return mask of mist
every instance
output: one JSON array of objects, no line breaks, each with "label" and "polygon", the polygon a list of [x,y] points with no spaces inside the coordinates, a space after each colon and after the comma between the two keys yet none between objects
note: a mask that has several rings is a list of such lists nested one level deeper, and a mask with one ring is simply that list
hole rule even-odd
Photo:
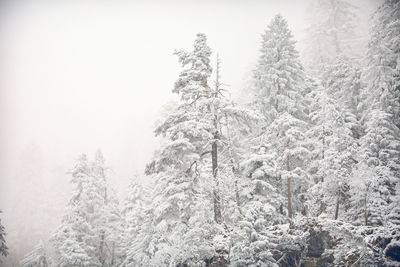
[{"label": "mist", "polygon": [[[144,183],[148,182],[143,170],[159,145],[160,139],[154,136],[153,131],[164,105],[178,98],[172,94],[172,89],[179,74],[180,64],[172,52],[176,49],[191,49],[196,33],[206,33],[214,62],[217,52],[221,60],[222,81],[227,84],[232,97],[240,101],[246,95],[247,79],[257,60],[261,36],[267,24],[279,12],[287,21],[296,41],[297,50],[302,51],[305,35],[307,6],[311,0],[297,1],[194,1],[80,1],[15,1],[3,2],[0,6],[0,154],[0,218],[7,231],[6,238],[10,254],[4,262],[8,266],[17,266],[19,261],[41,238],[45,243],[59,223],[71,191],[69,171],[80,154],[85,152],[92,158],[97,148],[102,150],[106,160],[109,182],[121,200],[125,197],[128,184],[133,177]],[[360,35],[367,39],[368,17],[381,1],[358,1],[361,22]]]}]

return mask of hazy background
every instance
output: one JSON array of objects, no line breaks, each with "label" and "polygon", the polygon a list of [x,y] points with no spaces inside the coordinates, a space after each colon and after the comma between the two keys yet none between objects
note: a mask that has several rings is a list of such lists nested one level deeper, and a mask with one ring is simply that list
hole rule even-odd
[{"label": "hazy background", "polygon": [[[213,51],[213,60],[218,52],[222,61],[222,82],[229,84],[234,97],[239,98],[246,94],[243,90],[254,63],[257,59],[262,32],[275,14],[280,13],[287,19],[300,51],[304,36],[306,7],[311,0],[297,1],[286,0],[242,1],[161,1],[17,1],[1,2],[0,7],[0,205],[2,224],[6,227],[10,256],[3,264],[14,265],[41,239],[46,240],[59,223],[70,192],[68,171],[80,153],[88,153],[91,157],[97,148],[101,148],[111,169],[109,182],[122,199],[127,185],[134,174],[142,175],[144,167],[159,144],[152,131],[162,106],[173,98],[171,90],[181,68],[172,53],[174,49],[191,49],[197,32],[202,32],[207,35],[209,44]],[[353,2],[359,5],[363,23],[379,2],[358,0]]]}]

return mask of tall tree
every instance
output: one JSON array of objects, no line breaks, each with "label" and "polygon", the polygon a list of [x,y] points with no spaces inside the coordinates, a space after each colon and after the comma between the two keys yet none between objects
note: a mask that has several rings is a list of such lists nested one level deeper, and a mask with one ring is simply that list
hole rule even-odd
[{"label": "tall tree", "polygon": [[122,257],[119,253],[118,246],[120,238],[119,234],[122,233],[122,221],[118,209],[118,203],[112,196],[108,189],[105,172],[104,159],[100,151],[97,151],[94,162],[89,162],[86,155],[82,155],[78,160],[76,165],[71,172],[72,176],[71,182],[74,187],[71,199],[66,208],[61,224],[54,234],[51,239],[57,255],[57,264],[61,266],[69,266],[73,265],[82,266],[112,266],[118,263]]},{"label": "tall tree", "polygon": [[90,224],[91,214],[94,210],[92,197],[89,195],[93,186],[93,182],[90,175],[90,168],[87,156],[83,154],[79,158],[74,168],[71,172],[72,176],[71,182],[75,188],[62,220],[61,224],[54,234],[51,239],[57,255],[57,264],[61,266],[68,266],[73,265],[82,266],[87,265],[100,266],[101,264],[95,255],[95,236],[93,228]]},{"label": "tall tree", "polygon": [[[175,51],[183,68],[175,85],[173,92],[180,96],[180,101],[175,109],[169,113],[166,119],[156,128],[155,133],[164,137],[164,143],[160,151],[156,152],[154,160],[147,166],[147,174],[151,174],[155,180],[154,196],[152,213],[154,217],[153,223],[156,230],[153,234],[157,241],[155,252],[152,258],[193,265],[198,264],[205,259],[214,257],[224,260],[228,249],[228,243],[223,211],[225,207],[221,197],[221,189],[232,172],[232,165],[227,158],[228,153],[226,131],[227,125],[234,121],[246,121],[252,116],[244,110],[239,108],[226,98],[225,92],[219,80],[219,67],[217,67],[217,80],[214,87],[209,84],[212,71],[210,64],[211,51],[206,42],[206,35],[198,34],[195,42],[193,51]],[[195,248],[193,242],[198,242]]]},{"label": "tall tree", "polygon": [[[396,1],[385,1],[372,16],[373,25],[371,31],[367,54],[368,58],[368,67],[363,75],[366,85],[361,92],[361,102],[359,106],[364,133],[360,141],[362,160],[359,164],[367,164],[372,170],[374,187],[370,189],[378,192],[379,204],[369,208],[368,212],[363,211],[369,218],[364,221],[372,226],[386,223],[386,216],[394,208],[392,204],[396,194],[396,186],[399,182],[400,176],[400,138],[399,119],[400,103],[399,84],[400,41],[398,37],[400,32],[399,16],[400,12],[400,3]],[[362,212],[360,208],[357,214]]]},{"label": "tall tree", "polygon": [[91,174],[93,177],[99,199],[99,204],[96,218],[94,218],[92,223],[95,229],[95,232],[99,234],[98,246],[97,253],[102,265],[109,266],[114,266],[122,261],[124,254],[121,246],[121,242],[123,235],[123,220],[119,208],[119,203],[113,192],[108,185],[106,176],[107,168],[105,164],[105,160],[101,150],[97,150],[93,161],[91,164]]},{"label": "tall tree", "polygon": [[143,260],[143,256],[140,255],[146,247],[141,246],[145,240],[143,240],[146,233],[150,229],[146,228],[148,225],[148,219],[146,212],[148,210],[150,202],[150,197],[147,188],[138,183],[138,179],[134,178],[131,182],[127,191],[127,196],[123,204],[123,208],[122,213],[125,218],[124,243],[124,249],[126,252],[126,257],[123,262],[124,266],[131,266],[149,264],[149,262]]},{"label": "tall tree", "polygon": [[[166,262],[184,263],[190,256],[184,252],[185,243],[184,238],[193,224],[197,224],[195,214],[196,205],[205,201],[197,190],[197,183],[200,179],[215,180],[218,171],[212,172],[211,168],[207,168],[207,156],[211,154],[211,148],[216,141],[215,137],[216,133],[215,129],[212,103],[213,89],[207,84],[212,72],[210,61],[211,50],[206,43],[206,36],[198,33],[192,52],[180,51],[175,52],[184,68],[175,84],[173,91],[180,96],[180,103],[155,130],[156,135],[163,135],[165,141],[160,151],[156,153],[155,158],[147,167],[147,174],[152,174],[156,181],[154,190],[153,207],[154,218],[153,223],[156,230],[155,236],[158,236],[157,248],[152,258],[159,264]],[[213,217],[216,222],[221,222],[220,200],[215,186],[212,195]],[[210,254],[194,257],[194,261],[213,256]],[[206,225],[210,224],[205,216]]]},{"label": "tall tree", "polygon": [[[360,81],[358,68],[352,67],[346,59],[339,57],[334,65],[330,65],[322,75],[321,84],[316,86],[308,95],[310,102],[310,117],[312,122],[312,126],[309,130],[309,137],[311,141],[312,159],[309,170],[310,174],[314,177],[314,182],[316,183],[310,191],[312,198],[316,203],[310,205],[314,215],[319,215],[325,212],[336,220],[339,216],[339,211],[342,205],[346,212],[349,207],[349,180],[353,169],[359,160],[358,156],[359,148],[358,139],[361,134],[361,130],[357,115],[357,107],[359,96]],[[345,212],[341,212],[342,219],[346,216]]]},{"label": "tall tree", "polygon": [[264,123],[253,141],[254,147],[254,154],[250,156],[246,168],[252,171],[247,176],[263,181],[263,188],[271,188],[287,198],[287,206],[278,197],[273,209],[279,214],[286,211],[289,219],[298,212],[306,212],[304,204],[305,192],[309,185],[307,174],[304,168],[309,154],[306,143],[305,133],[309,125],[308,118],[308,112],[304,95],[306,91],[305,84],[305,75],[299,60],[298,53],[295,48],[293,38],[286,21],[281,15],[277,15],[272,20],[262,37],[261,55],[254,71],[255,95],[252,104],[264,117]]}]

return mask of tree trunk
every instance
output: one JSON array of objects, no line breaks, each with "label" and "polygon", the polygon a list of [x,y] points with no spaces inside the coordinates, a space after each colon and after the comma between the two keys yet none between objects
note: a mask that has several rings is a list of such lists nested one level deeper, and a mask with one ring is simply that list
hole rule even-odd
[{"label": "tree trunk", "polygon": [[236,200],[237,207],[241,218],[243,216],[242,211],[240,207],[240,200],[238,187],[237,183],[237,179],[235,182]]},{"label": "tree trunk", "polygon": [[[291,196],[291,179],[289,176],[287,179],[287,183],[288,205],[288,216],[291,221],[292,218],[292,213]],[[290,171],[289,160],[289,154],[287,154],[286,161],[286,167],[288,172]]]},{"label": "tree trunk", "polygon": [[338,219],[338,215],[340,202],[340,189],[338,189],[337,201],[336,202],[335,217],[334,219],[336,220]]},{"label": "tree trunk", "polygon": [[322,193],[321,197],[321,201],[320,205],[319,214],[320,216],[325,210],[325,204],[323,200],[324,196]]},{"label": "tree trunk", "polygon": [[[220,199],[218,191],[218,184],[217,173],[218,169],[217,156],[217,144],[215,140],[212,146],[212,169],[215,186],[213,190],[214,212],[214,219],[218,224],[222,223],[221,207],[220,203]],[[214,136],[215,139],[217,139],[218,135],[217,136],[217,132]]]},{"label": "tree trunk", "polygon": [[113,242],[112,249],[112,255],[111,259],[110,266],[114,266],[115,256],[115,245]]},{"label": "tree trunk", "polygon": [[105,260],[104,252],[105,242],[104,243],[105,239],[105,234],[103,230],[101,231],[100,244],[99,248],[100,252],[100,261],[102,265],[103,266],[104,266]]},{"label": "tree trunk", "polygon": [[[325,156],[325,127],[323,126],[322,144],[322,162],[324,162]],[[324,200],[324,194],[321,195],[321,200],[319,214],[320,216],[325,210],[325,204],[323,198]],[[321,179],[321,183],[325,182],[324,181],[325,170],[324,172]],[[325,168],[324,165],[323,168]],[[325,112],[325,109],[324,110]]]},{"label": "tree trunk", "polygon": [[367,198],[369,186],[368,184],[367,189],[367,190],[364,197],[364,214],[365,226],[369,225],[368,224],[368,215],[367,202]]},{"label": "tree trunk", "polygon": [[[242,211],[240,207],[240,198],[238,186],[238,177],[237,179],[238,175],[239,177],[237,169],[233,166],[232,167],[232,173],[234,174],[235,182],[235,197],[237,208],[242,219],[243,215]],[[233,160],[232,163],[233,165]]]},{"label": "tree trunk", "polygon": [[[218,151],[217,140],[219,139],[218,128],[218,117],[216,113],[216,108],[214,104],[212,111],[214,118],[213,117],[214,133],[214,141],[212,144],[212,168],[213,176],[215,184],[213,191],[214,211],[214,218],[215,222],[219,224],[222,223],[221,206],[220,202],[220,198],[218,190],[218,186],[219,184],[217,176],[218,166],[218,156],[217,158]],[[215,91],[212,96],[212,97],[217,99],[220,85],[219,79],[220,77],[219,71],[220,67],[219,65],[220,63],[218,53],[217,55],[216,77],[215,86]]]}]

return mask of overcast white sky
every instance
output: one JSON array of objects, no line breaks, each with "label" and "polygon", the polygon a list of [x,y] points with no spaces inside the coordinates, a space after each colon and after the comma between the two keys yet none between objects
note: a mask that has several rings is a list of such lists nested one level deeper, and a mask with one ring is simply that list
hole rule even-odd
[{"label": "overcast white sky", "polygon": [[[230,84],[232,90],[239,89],[245,76],[251,68],[259,49],[260,35],[273,15],[279,12],[287,17],[295,36],[300,35],[305,3],[293,5],[292,1],[165,1],[152,2],[140,1],[110,3],[86,1],[70,3],[26,2],[3,5],[0,28],[1,48],[1,111],[3,171],[9,176],[26,146],[35,146],[47,166],[64,163],[72,163],[79,153],[93,153],[95,149],[102,148],[108,163],[120,181],[115,187],[123,189],[132,173],[142,173],[157,144],[152,132],[157,113],[171,97],[171,90],[181,68],[172,53],[175,48],[191,49],[196,33],[203,32],[207,34],[209,43],[215,54],[219,52],[222,62],[222,73],[224,82]],[[2,178],[2,190],[8,186]]]},{"label": "overcast white sky", "polygon": [[[80,153],[93,154],[97,148],[101,148],[112,171],[110,179],[112,185],[121,194],[134,173],[142,174],[145,165],[158,145],[152,131],[161,107],[172,98],[171,90],[180,70],[176,57],[172,55],[173,49],[191,49],[196,33],[203,32],[208,36],[208,42],[214,53],[219,52],[222,63],[223,82],[231,85],[232,91],[238,92],[243,87],[245,78],[257,57],[263,30],[275,14],[280,13],[287,19],[296,40],[300,41],[303,37],[305,11],[309,1],[276,0],[220,1],[159,1],[15,1],[3,2],[0,6],[0,152],[0,209],[4,212],[1,216],[3,222],[10,232],[9,239],[17,238],[17,226],[24,221],[29,225],[34,223],[33,215],[26,212],[40,202],[41,214],[47,215],[34,219],[45,229],[38,234],[44,238],[57,225],[69,192],[67,171]],[[54,218],[50,223],[46,218],[50,215]]]}]

